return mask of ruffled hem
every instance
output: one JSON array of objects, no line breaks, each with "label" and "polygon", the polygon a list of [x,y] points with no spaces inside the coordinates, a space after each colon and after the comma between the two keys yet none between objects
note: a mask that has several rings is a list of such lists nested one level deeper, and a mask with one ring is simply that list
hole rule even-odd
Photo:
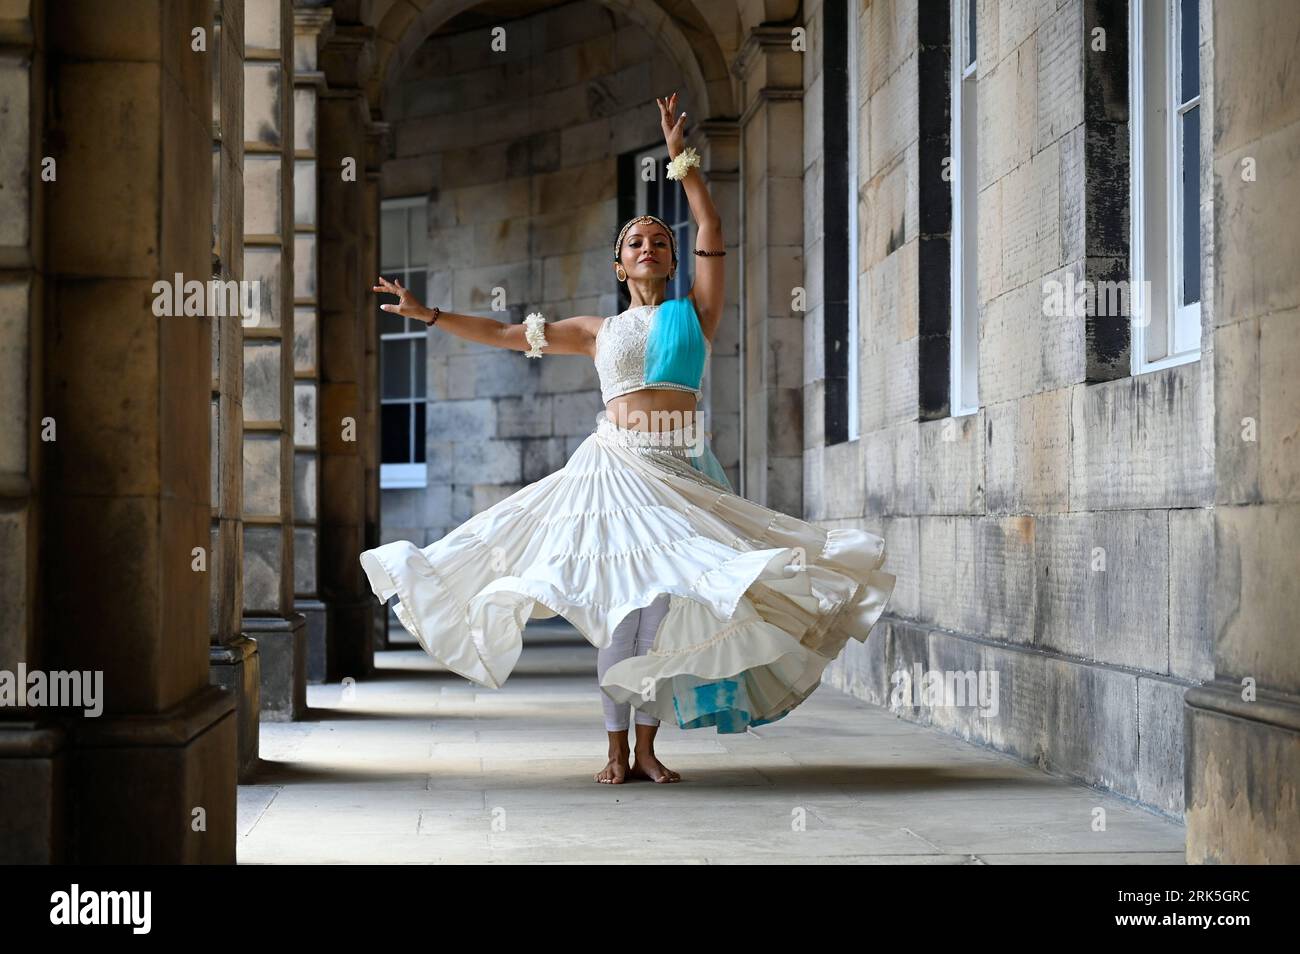
[{"label": "ruffled hem", "polygon": [[[819,686],[822,673],[851,636],[864,643],[884,609],[896,579],[877,568],[883,560],[883,548],[877,549],[870,535],[847,529],[808,571],[795,577],[808,581],[807,593],[815,591],[813,571],[815,567],[849,581],[851,595],[840,600],[820,598],[816,625],[808,626],[801,640],[772,622],[758,607],[768,608],[762,590],[790,577],[757,580],[758,593],[746,586],[740,616],[702,646],[665,649],[674,627],[688,620],[690,608],[674,606],[659,627],[661,634],[648,654],[629,658],[609,668],[600,686],[616,702],[631,704],[663,720],[673,719],[682,729],[714,726],[720,734],[743,732],[748,727],[776,722],[795,708]],[[854,566],[870,568],[856,571],[860,578],[844,573]]]},{"label": "ruffled hem", "polygon": [[724,734],[780,720],[817,689],[823,672],[851,637],[864,642],[885,608],[895,579],[883,570],[884,540],[856,528],[823,530],[720,489],[667,463],[599,443],[593,434],[572,456],[569,466],[497,503],[423,550],[406,540],[387,544],[359,555],[371,587],[382,603],[396,596],[395,613],[425,651],[447,669],[485,688],[503,687],[522,653],[522,634],[527,621],[561,615],[596,648],[608,647],[614,631],[628,615],[669,594],[670,606],[648,654],[626,659],[608,669],[600,687],[608,696],[686,729],[712,726]]}]

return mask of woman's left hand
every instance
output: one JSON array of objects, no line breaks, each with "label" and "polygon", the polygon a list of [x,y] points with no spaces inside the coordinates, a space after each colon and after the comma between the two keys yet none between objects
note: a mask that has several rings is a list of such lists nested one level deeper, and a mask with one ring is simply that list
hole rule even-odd
[{"label": "woman's left hand", "polygon": [[661,124],[668,150],[670,159],[674,158],[684,149],[684,129],[686,114],[682,113],[674,122],[674,113],[677,103],[677,94],[676,92],[665,98],[655,98],[661,113]]}]

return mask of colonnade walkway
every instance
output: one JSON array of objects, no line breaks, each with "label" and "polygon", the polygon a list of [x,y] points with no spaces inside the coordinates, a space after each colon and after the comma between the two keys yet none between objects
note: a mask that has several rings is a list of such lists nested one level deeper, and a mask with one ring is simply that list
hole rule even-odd
[{"label": "colonnade walkway", "polygon": [[785,720],[735,735],[662,726],[655,747],[662,762],[682,775],[680,783],[597,784],[593,776],[605,763],[606,743],[595,681],[595,651],[563,619],[530,623],[518,667],[502,690],[485,690],[441,669],[414,644],[376,653],[377,675],[353,686],[311,685],[307,720],[261,725],[261,765],[255,783],[239,786],[239,863],[491,863],[514,862],[995,864],[1022,863],[1183,864],[1185,828],[1122,800],[1056,777],[823,686]]}]

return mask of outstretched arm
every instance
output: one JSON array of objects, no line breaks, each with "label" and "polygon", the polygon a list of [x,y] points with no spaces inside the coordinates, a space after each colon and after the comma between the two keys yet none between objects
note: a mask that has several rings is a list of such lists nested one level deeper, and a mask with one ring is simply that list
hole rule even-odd
[{"label": "outstretched arm", "polygon": [[[438,309],[436,320],[437,327],[461,338],[490,346],[527,352],[533,345],[527,340],[525,325],[508,323],[489,318],[455,313]],[[595,316],[578,316],[548,323],[543,326],[546,343],[541,349],[544,354],[592,354],[595,336],[603,319]],[[398,282],[391,282],[381,276],[372,291],[397,295],[399,302],[382,304],[380,310],[413,318],[427,324],[434,323],[435,312],[418,301],[412,293]]]},{"label": "outstretched arm", "polygon": [[[725,256],[693,256],[694,262],[694,282],[690,294],[706,338],[712,341],[721,318],[725,292]],[[722,250],[725,245],[718,213],[703,178],[697,168],[692,167],[680,181],[685,191],[691,211],[697,226],[696,248],[707,251]],[[661,121],[670,158],[675,159],[684,149],[684,127],[686,115],[684,111],[674,123],[672,118],[677,102],[677,93],[658,101],[661,113]]]}]

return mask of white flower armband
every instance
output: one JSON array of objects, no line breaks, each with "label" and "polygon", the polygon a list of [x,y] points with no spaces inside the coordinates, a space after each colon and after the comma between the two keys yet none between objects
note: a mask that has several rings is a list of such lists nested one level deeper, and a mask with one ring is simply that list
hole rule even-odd
[{"label": "white flower armband", "polygon": [[524,319],[525,336],[530,346],[529,350],[523,353],[526,357],[539,358],[543,356],[542,348],[548,344],[544,332],[545,317],[540,313],[531,313]]},{"label": "white flower armband", "polygon": [[667,178],[675,180],[681,180],[687,175],[691,167],[699,167],[701,163],[698,152],[692,147],[688,146],[667,165]]}]

